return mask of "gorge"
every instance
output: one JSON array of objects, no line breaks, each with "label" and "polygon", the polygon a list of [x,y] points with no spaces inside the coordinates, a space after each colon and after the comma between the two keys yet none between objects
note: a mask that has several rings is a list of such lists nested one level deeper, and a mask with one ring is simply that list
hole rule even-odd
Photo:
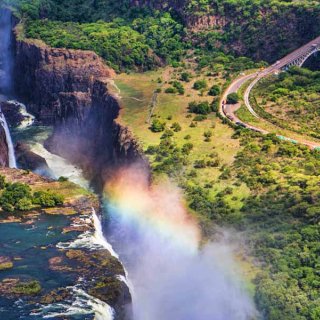
[{"label": "gorge", "polygon": [[[14,57],[13,80],[15,97],[24,102],[40,124],[53,126],[52,135],[45,141],[41,140],[50,151],[81,167],[86,177],[97,191],[105,191],[105,233],[119,253],[120,258],[127,269],[133,301],[133,308],[126,308],[129,300],[127,288],[116,289],[121,300],[114,302],[113,309],[103,302],[105,298],[103,289],[108,291],[108,283],[101,283],[101,293],[97,288],[90,297],[78,283],[72,290],[78,294],[70,306],[60,306],[50,305],[31,315],[48,318],[65,317],[87,319],[85,315],[91,313],[87,309],[90,304],[95,312],[95,319],[131,319],[140,320],[170,318],[177,320],[210,318],[219,319],[253,319],[257,314],[254,305],[233,267],[232,249],[226,239],[201,246],[201,233],[195,220],[188,216],[178,190],[170,184],[150,186],[150,174],[148,164],[133,136],[128,129],[117,122],[120,107],[116,96],[110,93],[112,70],[106,67],[98,56],[91,52],[55,49],[31,40],[20,40],[17,32],[13,46]],[[98,216],[93,212],[95,231],[94,237],[86,232],[73,242],[58,243],[57,247],[63,250],[91,249],[92,243],[107,249],[114,257],[119,258],[104,238]],[[31,148],[31,152],[35,152],[44,159],[54,175],[58,178],[61,172],[51,166],[47,151]],[[24,143],[32,143],[31,128],[26,127],[15,133],[16,138],[27,133]],[[6,139],[9,155],[10,160],[11,143]],[[127,282],[123,273],[119,278],[123,283]],[[10,102],[5,110],[10,116]],[[185,310],[178,310],[183,302]],[[201,298],[196,292],[201,292],[205,295]],[[35,166],[33,170],[41,169]],[[95,268],[101,269],[102,265]]]},{"label": "gorge", "polygon": [[255,1],[213,0],[98,0],[0,0],[0,107],[0,319],[111,320],[287,320],[318,320],[320,316],[319,266],[320,220],[320,131],[319,127],[320,75],[317,56],[301,66],[302,60],[319,52],[320,3],[310,0],[259,0]]}]

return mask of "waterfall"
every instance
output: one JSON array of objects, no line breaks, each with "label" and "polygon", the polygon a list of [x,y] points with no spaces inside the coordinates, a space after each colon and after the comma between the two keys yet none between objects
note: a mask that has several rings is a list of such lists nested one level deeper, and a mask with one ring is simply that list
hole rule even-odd
[{"label": "waterfall", "polygon": [[7,145],[8,147],[9,165],[10,168],[16,168],[17,166],[15,156],[14,148],[10,132],[6,119],[3,113],[0,110],[0,121],[2,126],[5,131]]},{"label": "waterfall", "polygon": [[10,10],[4,9],[0,9],[0,40],[1,38],[0,45],[0,93],[8,95],[12,92],[12,52],[11,48],[12,40],[11,38],[12,34],[12,15]]}]

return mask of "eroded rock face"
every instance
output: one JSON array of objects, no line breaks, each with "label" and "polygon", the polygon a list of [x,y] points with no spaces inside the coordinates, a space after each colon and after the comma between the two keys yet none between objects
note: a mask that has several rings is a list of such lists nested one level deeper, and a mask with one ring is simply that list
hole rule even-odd
[{"label": "eroded rock face", "polygon": [[9,165],[8,146],[7,144],[5,132],[2,126],[0,124],[0,167],[8,167]]},{"label": "eroded rock face", "polygon": [[17,41],[15,46],[16,50],[15,59],[15,84],[16,92],[27,102],[31,112],[43,121],[49,124],[68,120],[68,117],[77,117],[82,120],[86,109],[90,104],[90,95],[95,80],[99,78],[111,78],[114,74],[113,70],[107,67],[99,57],[94,53],[89,51],[58,49],[51,48],[38,41]]},{"label": "eroded rock face", "polygon": [[17,163],[19,164],[19,168],[26,170],[30,170],[34,171],[41,170],[41,172],[49,172],[50,170],[46,161],[44,158],[32,152],[29,146],[20,142],[18,142],[15,147],[15,152]]},{"label": "eroded rock face", "polygon": [[102,186],[109,172],[117,165],[142,159],[137,143],[128,129],[123,127],[116,122],[120,108],[116,97],[112,96],[109,91],[110,80],[114,75],[114,71],[106,66],[101,59],[95,53],[88,51],[81,51],[51,48],[38,41],[16,41],[16,55],[15,72],[16,90],[21,98],[27,103],[31,112],[43,123],[54,125],[54,132],[51,138],[46,142],[46,147],[52,151],[80,165],[86,171],[88,178],[93,180],[98,188]]}]

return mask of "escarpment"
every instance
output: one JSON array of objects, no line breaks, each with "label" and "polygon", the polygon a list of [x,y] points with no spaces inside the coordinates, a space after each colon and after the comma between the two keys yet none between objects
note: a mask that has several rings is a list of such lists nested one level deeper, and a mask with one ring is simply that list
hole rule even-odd
[{"label": "escarpment", "polygon": [[117,165],[143,159],[136,141],[128,130],[116,122],[120,108],[116,97],[109,93],[110,79],[114,76],[114,71],[106,66],[101,58],[93,52],[51,48],[40,42],[28,40],[29,41],[16,41],[15,48],[15,77],[16,91],[22,100],[27,103],[29,109],[41,122],[54,126],[54,133],[46,143],[46,147],[52,151],[80,165],[88,176],[98,188],[102,186],[110,171]]},{"label": "escarpment", "polygon": [[9,157],[8,146],[7,144],[5,131],[2,125],[0,125],[0,167],[8,167],[9,165]]},{"label": "escarpment", "polygon": [[208,3],[204,1],[178,0],[164,0],[160,1],[146,0],[130,0],[131,6],[146,7],[159,10],[172,12],[180,17],[183,22],[188,29],[187,38],[191,38],[193,42],[202,46],[208,43],[210,47],[220,48],[238,55],[250,56],[256,60],[264,60],[269,62],[273,62],[288,53],[298,48],[308,41],[318,36],[319,32],[318,28],[320,21],[320,10],[319,6],[311,6],[295,3],[279,3],[272,7],[267,3],[251,3],[250,1],[246,3],[212,1]]}]

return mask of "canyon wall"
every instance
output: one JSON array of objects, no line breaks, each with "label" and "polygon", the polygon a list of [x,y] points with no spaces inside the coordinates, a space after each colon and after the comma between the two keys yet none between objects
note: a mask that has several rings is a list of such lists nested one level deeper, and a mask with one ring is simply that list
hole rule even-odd
[{"label": "canyon wall", "polygon": [[319,35],[320,13],[320,7],[315,5],[291,4],[280,2],[271,7],[268,3],[256,2],[239,3],[235,2],[217,2],[213,1],[209,3],[199,1],[183,0],[163,0],[159,1],[149,0],[130,0],[132,6],[144,7],[145,6],[159,10],[174,12],[180,17],[188,29],[187,38],[191,39],[194,43],[203,46],[208,43],[212,46],[220,47],[227,52],[232,52],[238,55],[242,55],[251,57],[256,60],[264,60],[269,62],[273,62]]},{"label": "canyon wall", "polygon": [[6,136],[4,128],[0,125],[0,167],[8,167],[9,165],[8,144],[7,146]]},{"label": "canyon wall", "polygon": [[45,124],[54,125],[54,133],[46,144],[47,148],[81,166],[89,178],[93,181],[95,186],[101,187],[114,167],[137,160],[145,161],[139,150],[138,144],[128,129],[122,126],[116,122],[120,108],[116,97],[109,93],[110,80],[114,75],[114,71],[106,66],[101,58],[94,53],[89,51],[58,49],[51,48],[39,41],[27,40],[17,40],[15,44],[15,67],[14,71],[15,89],[20,99],[26,103],[30,112],[34,114],[38,120]]}]

